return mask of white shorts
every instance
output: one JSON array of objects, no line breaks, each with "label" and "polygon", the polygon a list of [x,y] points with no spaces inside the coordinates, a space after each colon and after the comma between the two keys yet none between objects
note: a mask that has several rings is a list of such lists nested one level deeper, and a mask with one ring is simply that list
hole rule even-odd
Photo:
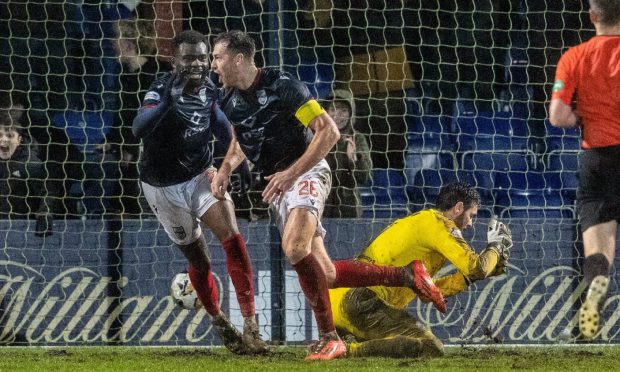
[{"label": "white shorts", "polygon": [[[153,212],[171,240],[178,245],[187,245],[196,241],[200,236],[202,232],[199,222],[200,217],[212,206],[220,200],[211,194],[211,184],[205,171],[188,181],[179,184],[163,187],[157,187],[141,182],[144,194]],[[231,200],[227,192],[225,198]]]},{"label": "white shorts", "polygon": [[282,236],[284,232],[284,228],[291,210],[295,208],[304,208],[310,211],[317,219],[317,227],[315,236],[325,237],[326,232],[321,223],[321,217],[324,209],[325,203],[330,191],[332,181],[330,168],[326,160],[321,160],[319,163],[297,179],[293,187],[274,200],[270,205],[270,212]]}]

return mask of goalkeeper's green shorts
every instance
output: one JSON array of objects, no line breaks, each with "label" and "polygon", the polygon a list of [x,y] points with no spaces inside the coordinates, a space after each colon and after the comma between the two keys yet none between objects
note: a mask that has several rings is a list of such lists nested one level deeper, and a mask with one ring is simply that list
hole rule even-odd
[{"label": "goalkeeper's green shorts", "polygon": [[417,322],[417,320],[404,310],[395,309],[390,307],[380,300],[374,292],[367,288],[353,288],[346,293],[343,298],[340,305],[341,316],[345,318],[354,327],[347,329],[342,328],[342,325],[336,324],[338,331],[341,335],[352,334],[358,341],[362,341],[400,336],[409,336],[419,338],[436,338],[431,332]]}]

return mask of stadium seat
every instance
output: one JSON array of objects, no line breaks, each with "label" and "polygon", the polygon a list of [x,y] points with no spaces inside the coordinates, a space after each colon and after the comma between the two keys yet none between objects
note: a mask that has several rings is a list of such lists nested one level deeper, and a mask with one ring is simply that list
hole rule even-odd
[{"label": "stadium seat", "polygon": [[493,121],[495,132],[495,150],[500,151],[522,151],[528,149],[528,140],[530,136],[530,132],[526,120],[513,116],[513,112],[507,111],[509,112],[496,112]]},{"label": "stadium seat", "polygon": [[494,126],[492,118],[492,113],[478,113],[471,114],[467,113],[454,117],[454,125],[456,133],[458,133],[456,149],[457,152],[488,150],[494,150]]},{"label": "stadium seat", "polygon": [[564,200],[564,204],[570,205],[574,204],[578,185],[577,174],[578,173],[579,151],[562,151],[554,150],[545,155],[545,176],[547,180],[548,187],[552,190],[560,192]]},{"label": "stadium seat", "polygon": [[413,187],[410,188],[410,194],[409,192],[410,201],[413,205],[413,210],[417,210],[434,205],[437,196],[441,187],[448,183],[456,181],[458,179],[455,170],[447,169],[423,169],[415,175],[413,182]]},{"label": "stadium seat", "polygon": [[581,149],[581,138],[580,129],[577,127],[565,129],[552,126],[547,119],[545,122],[547,150],[549,152],[558,150],[561,151],[576,151]]},{"label": "stadium seat", "polygon": [[572,203],[567,202],[560,191],[552,189],[549,185],[549,179],[544,168],[540,166],[537,158],[532,151],[521,153],[492,154],[496,168],[494,197],[496,201],[496,212],[515,218],[520,217],[536,218],[567,217],[573,216]]}]

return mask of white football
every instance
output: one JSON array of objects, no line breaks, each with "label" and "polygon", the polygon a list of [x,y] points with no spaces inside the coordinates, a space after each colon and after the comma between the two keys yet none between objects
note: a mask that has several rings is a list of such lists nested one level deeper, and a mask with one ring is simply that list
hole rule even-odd
[{"label": "white football", "polygon": [[173,278],[171,285],[171,295],[175,303],[180,307],[184,309],[191,310],[199,308],[201,304],[198,300],[196,292],[190,280],[188,272],[183,272],[175,275]]}]

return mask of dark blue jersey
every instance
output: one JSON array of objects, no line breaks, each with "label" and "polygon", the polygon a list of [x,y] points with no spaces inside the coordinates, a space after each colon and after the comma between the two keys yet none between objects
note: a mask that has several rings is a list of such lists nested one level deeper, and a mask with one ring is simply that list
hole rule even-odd
[{"label": "dark blue jersey", "polygon": [[148,110],[156,110],[162,103],[161,98],[165,96],[171,73],[167,73],[155,80],[145,95],[143,105],[134,121],[134,130],[139,126],[143,145],[143,149],[139,163],[140,177],[143,182],[159,187],[177,184],[188,181],[208,168],[213,163],[213,147],[212,140],[214,135],[228,147],[231,136],[230,124],[217,106],[217,89],[209,79],[189,93],[185,93],[175,102],[170,102],[156,118],[149,117]]},{"label": "dark blue jersey", "polygon": [[238,142],[247,158],[260,170],[263,175],[269,175],[285,169],[297,160],[305,151],[312,138],[312,131],[299,121],[295,115],[297,110],[313,98],[308,89],[303,83],[286,73],[273,69],[260,69],[255,83],[247,90],[231,89],[224,92],[221,104],[222,109],[234,127]]}]

